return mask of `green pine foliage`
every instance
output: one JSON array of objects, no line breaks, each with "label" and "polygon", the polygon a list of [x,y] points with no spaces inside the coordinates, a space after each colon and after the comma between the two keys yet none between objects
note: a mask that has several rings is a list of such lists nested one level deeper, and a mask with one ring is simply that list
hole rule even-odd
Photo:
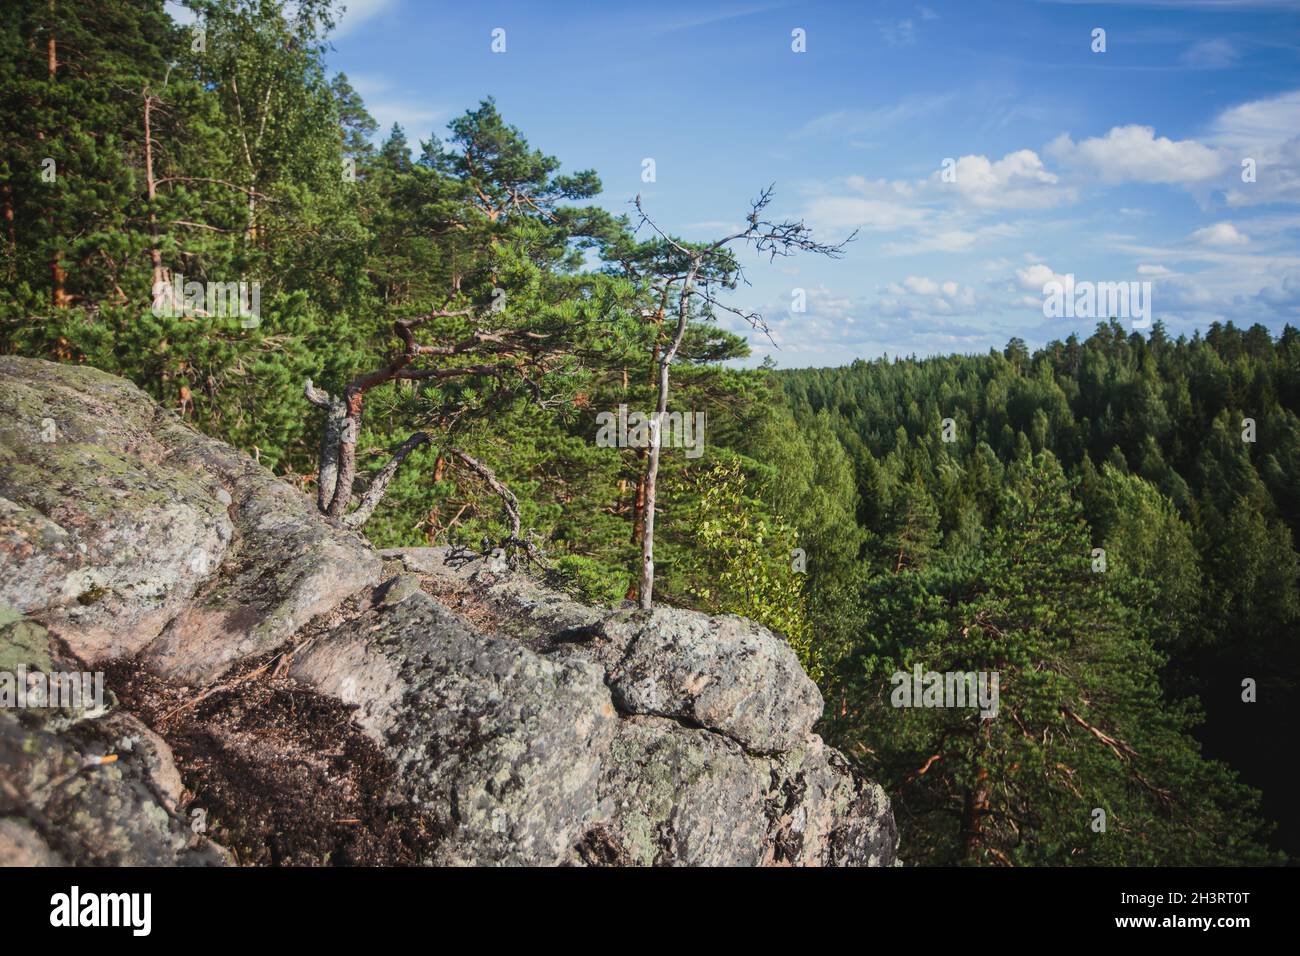
[{"label": "green pine foliage", "polygon": [[[1012,466],[994,530],[978,548],[930,563],[928,567],[868,577],[859,596],[860,634],[852,653],[839,664],[848,689],[845,713],[833,719],[834,733],[862,744],[878,774],[897,782],[906,842],[917,862],[949,864],[1197,865],[1270,861],[1251,819],[1257,799],[1221,765],[1204,761],[1188,731],[1196,717],[1193,707],[1164,700],[1157,677],[1161,656],[1089,561],[1089,532],[1060,465],[1048,451]],[[949,707],[897,707],[888,688],[893,674],[926,671],[998,674],[999,698],[996,718],[982,719],[978,710]]]},{"label": "green pine foliage", "polygon": [[[1014,339],[1003,354],[857,362],[848,367],[778,373],[804,434],[831,428],[852,463],[859,498],[852,530],[864,534],[854,579],[828,586],[810,576],[811,624],[827,663],[826,696],[836,707],[827,735],[872,773],[892,783],[921,862],[1187,863],[1268,861],[1266,846],[1296,848],[1296,820],[1280,798],[1285,773],[1266,746],[1253,747],[1251,726],[1282,726],[1297,704],[1300,581],[1294,470],[1300,447],[1300,336],[1290,327],[1276,341],[1265,329],[1213,325],[1206,335],[1170,340],[1158,321],[1146,337],[1109,322],[1083,342],[1072,336],[1032,354]],[[889,677],[917,663],[935,671],[1001,669],[1007,712],[983,728],[967,714],[889,707]],[[1088,813],[1097,807],[1142,844],[1090,837]],[[1028,755],[1011,746],[1015,735],[1086,750]],[[991,798],[976,837],[963,801],[984,789]],[[1268,795],[1263,802],[1204,752],[1223,758]],[[1240,700],[1245,677],[1258,682],[1258,704]],[[1124,746],[1113,749],[1062,709]],[[986,750],[1007,734],[1006,751],[994,760]],[[1260,815],[1284,823],[1271,839]],[[1022,713],[1019,695],[1032,691],[1033,707]]]}]

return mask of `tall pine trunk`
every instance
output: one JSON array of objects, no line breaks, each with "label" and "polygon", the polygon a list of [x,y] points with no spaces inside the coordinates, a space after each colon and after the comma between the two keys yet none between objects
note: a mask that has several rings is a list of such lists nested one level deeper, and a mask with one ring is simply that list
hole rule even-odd
[{"label": "tall pine trunk", "polygon": [[658,392],[655,415],[650,423],[650,436],[649,459],[645,477],[644,530],[642,542],[642,564],[640,582],[639,607],[648,610],[653,607],[654,563],[654,540],[657,494],[657,480],[660,462],[662,437],[661,432],[669,396],[670,366],[682,344],[690,317],[690,299],[694,292],[694,280],[701,266],[701,256],[693,259],[682,286],[678,304],[678,318],[672,342],[659,358],[658,371]]},{"label": "tall pine trunk", "polygon": [[[51,279],[51,298],[53,306],[57,308],[66,308],[70,301],[66,291],[67,272],[63,264],[63,251],[57,247],[53,252],[49,264]],[[54,22],[55,0],[50,0],[49,7],[51,16],[49,37],[47,47],[48,78],[52,86],[56,80],[58,67],[57,41]],[[49,224],[53,225],[52,216]],[[39,138],[44,139],[43,133]]]},{"label": "tall pine trunk", "polygon": [[145,168],[148,206],[149,210],[148,219],[151,238],[150,255],[152,276],[151,287],[151,295],[156,295],[158,290],[166,282],[160,246],[160,240],[155,207],[157,193],[153,159],[152,122],[152,111],[155,99],[148,93],[147,88],[144,92],[144,108],[143,112]]}]

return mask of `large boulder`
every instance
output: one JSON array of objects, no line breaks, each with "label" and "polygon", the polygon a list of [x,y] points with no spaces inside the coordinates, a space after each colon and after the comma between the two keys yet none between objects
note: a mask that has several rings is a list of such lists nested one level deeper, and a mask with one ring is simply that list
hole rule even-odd
[{"label": "large boulder", "polygon": [[806,676],[790,646],[778,636],[751,621],[731,615],[712,617],[698,612],[660,606],[650,612],[630,611],[615,615],[603,624],[599,639],[592,642],[594,657],[605,662],[607,682],[619,708],[627,712],[678,718],[732,738],[752,753],[779,753],[791,749],[807,735],[821,715],[823,703],[815,684]]},{"label": "large boulder", "polygon": [[413,548],[381,552],[461,617],[515,642],[543,659],[595,665],[619,720],[611,743],[602,755],[595,803],[587,815],[591,822],[575,853],[556,860],[597,864],[694,865],[894,865],[898,836],[886,794],[854,772],[846,760],[811,731],[824,703],[785,640],[747,619],[668,608],[649,610],[592,608],[490,559],[468,560],[448,549]]},{"label": "large boulder", "polygon": [[42,623],[84,661],[92,664],[142,652],[155,670],[196,683],[211,683],[236,660],[278,646],[311,618],[379,579],[381,563],[361,539],[320,521],[308,500],[248,457],[193,430],[128,382],[90,368],[0,356],[0,602]]},{"label": "large boulder", "polygon": [[431,812],[441,832],[431,861],[444,864],[553,864],[563,861],[596,814],[597,780],[617,722],[600,670],[590,664],[549,660],[510,640],[481,633],[418,591],[345,622],[295,659],[290,675],[320,691],[357,705],[357,719],[389,752],[398,769],[397,794]]},{"label": "large boulder", "polygon": [[24,711],[21,715],[0,711],[0,766],[4,767],[5,780],[0,789],[0,865],[99,865],[110,866],[227,865],[226,852],[196,832],[178,811],[182,785],[165,742],[133,716],[121,711],[100,719],[89,719],[66,725]]},{"label": "large boulder", "polygon": [[608,801],[609,815],[598,832],[602,841],[617,852],[607,863],[645,865],[760,865],[768,851],[768,821],[765,809],[770,777],[766,763],[752,759],[737,742],[722,735],[655,716],[631,715],[620,722],[619,732],[607,756],[600,793]]},{"label": "large boulder", "polygon": [[734,615],[713,615],[660,605],[651,611],[593,609],[489,560],[457,562],[446,548],[411,548],[385,551],[385,557],[401,560],[407,569],[423,576],[445,601],[459,602],[464,614],[481,614],[485,608],[493,611],[492,625],[542,653],[576,653],[600,665],[616,706],[625,713],[656,715],[682,720],[730,737],[752,752],[779,753],[799,744],[822,715],[823,702],[816,686],[806,675],[787,641],[753,622]]}]

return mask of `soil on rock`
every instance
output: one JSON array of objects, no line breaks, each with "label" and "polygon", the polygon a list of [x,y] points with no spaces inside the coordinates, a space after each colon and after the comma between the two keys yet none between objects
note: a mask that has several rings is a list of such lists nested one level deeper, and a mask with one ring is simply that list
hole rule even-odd
[{"label": "soil on rock", "polygon": [[309,690],[291,679],[258,672],[273,656],[245,662],[199,701],[200,691],[152,674],[135,661],[118,661],[106,668],[106,682],[125,706],[168,740],[186,790],[183,817],[206,827],[206,835],[230,850],[240,865],[320,866],[325,865],[412,865],[424,861],[437,838],[435,823],[410,805],[389,805],[385,799],[397,770],[377,745],[351,720],[354,707]]}]

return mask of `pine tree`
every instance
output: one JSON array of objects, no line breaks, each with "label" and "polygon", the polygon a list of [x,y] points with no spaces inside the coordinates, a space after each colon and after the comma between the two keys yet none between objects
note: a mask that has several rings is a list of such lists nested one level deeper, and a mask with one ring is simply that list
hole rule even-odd
[{"label": "pine tree", "polygon": [[[1088,533],[1058,463],[1047,453],[1013,466],[997,526],[977,558],[875,578],[864,591],[861,650],[845,665],[865,674],[836,729],[859,740],[878,773],[898,783],[896,801],[916,860],[929,863],[1048,864],[1204,864],[1266,861],[1252,793],[1239,786],[1223,766],[1202,759],[1187,732],[1196,720],[1193,709],[1163,700],[1156,672],[1161,659],[1146,639],[1132,629],[1115,597],[1089,567]],[[997,715],[985,720],[977,710],[947,707],[891,707],[887,687],[894,672],[910,677],[915,666],[925,671],[999,675]]]}]

